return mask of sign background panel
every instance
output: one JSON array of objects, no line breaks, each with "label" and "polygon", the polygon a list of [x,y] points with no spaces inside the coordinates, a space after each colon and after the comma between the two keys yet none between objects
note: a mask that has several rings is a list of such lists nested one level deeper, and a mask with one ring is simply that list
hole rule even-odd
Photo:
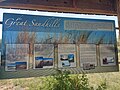
[{"label": "sign background panel", "polygon": [[[51,75],[55,73],[56,73],[56,69],[64,70],[68,70],[69,71],[73,74],[87,72],[85,73],[105,72],[118,71],[117,55],[117,51],[114,51],[115,56],[116,60],[116,64],[114,65],[106,65],[106,67],[101,66],[101,60],[100,58],[103,52],[101,51],[100,53],[100,45],[102,44],[107,45],[112,44],[114,49],[116,49],[116,42],[115,21],[111,20],[99,20],[93,19],[73,18],[62,17],[44,16],[30,15],[20,14],[4,13],[3,24],[3,31],[2,36],[3,34],[2,47],[2,56],[6,57],[7,53],[6,52],[6,45],[21,44],[25,44],[29,45],[29,56],[28,69],[26,70],[16,70],[15,72],[11,72],[5,71],[4,65],[8,58],[5,58],[2,61],[2,65],[0,71],[1,73],[0,78],[12,78],[25,77],[29,77],[45,75]],[[47,60],[50,62],[53,61],[53,67],[52,65],[49,67],[47,66],[41,69],[36,69],[35,66],[35,61],[44,61]],[[48,51],[49,54],[51,50],[55,50],[54,51],[50,58],[46,56]],[[36,45],[40,46],[44,46],[47,48],[38,48],[38,53],[35,49]],[[87,58],[91,56],[91,60],[85,59],[85,55],[88,55]],[[11,66],[15,66],[13,62],[11,62]],[[52,48],[48,49],[50,44],[51,46],[49,47],[54,47],[54,49]],[[109,56],[108,59],[111,59],[111,56]],[[87,62],[92,62],[92,65]],[[61,60],[63,63],[63,65],[61,65]],[[83,66],[80,64],[84,63],[84,65]],[[19,63],[20,62],[15,63],[18,65]],[[83,49],[87,49],[88,50],[83,50]],[[95,49],[96,46],[96,51]]]}]

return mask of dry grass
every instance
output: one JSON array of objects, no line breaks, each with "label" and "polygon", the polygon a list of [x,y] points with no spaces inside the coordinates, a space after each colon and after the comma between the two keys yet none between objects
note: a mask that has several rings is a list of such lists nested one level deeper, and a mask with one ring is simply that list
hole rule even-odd
[{"label": "dry grass", "polygon": [[[51,78],[49,77],[34,77],[32,78],[26,78],[14,79],[0,80],[0,90],[44,90],[44,87],[46,86],[44,86],[47,81],[47,78]],[[106,81],[107,85],[107,90],[120,90],[120,72],[112,72],[108,73],[99,73],[87,74],[87,76],[89,80],[90,85],[94,87],[95,88],[97,88],[98,85],[103,82]]]},{"label": "dry grass", "polygon": [[95,87],[99,84],[105,81],[106,81],[107,85],[107,90],[120,90],[120,72],[112,72],[108,73],[99,73],[91,74],[87,75],[89,79],[90,84]]}]

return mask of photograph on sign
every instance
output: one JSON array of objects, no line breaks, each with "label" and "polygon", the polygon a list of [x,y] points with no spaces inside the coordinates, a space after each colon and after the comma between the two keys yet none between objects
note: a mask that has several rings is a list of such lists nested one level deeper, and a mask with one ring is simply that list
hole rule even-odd
[{"label": "photograph on sign", "polygon": [[101,66],[109,66],[116,65],[116,61],[115,52],[115,48],[113,44],[101,44],[99,48],[100,50],[100,58]]},{"label": "photograph on sign", "polygon": [[6,71],[12,71],[23,70],[27,70],[28,68],[29,54],[29,45],[27,44],[6,44],[6,64],[5,68],[6,66]]},{"label": "photograph on sign", "polygon": [[63,67],[76,67],[76,48],[75,44],[58,44],[58,67],[62,68]]},{"label": "photograph on sign", "polygon": [[54,66],[54,45],[52,44],[34,44],[34,66],[35,70],[37,68],[53,68]]},{"label": "photograph on sign", "polygon": [[84,68],[82,69],[85,70],[95,69],[95,66],[97,66],[97,62],[96,53],[96,45],[94,44],[81,44],[79,45],[80,49],[79,51],[80,53],[80,67]]}]

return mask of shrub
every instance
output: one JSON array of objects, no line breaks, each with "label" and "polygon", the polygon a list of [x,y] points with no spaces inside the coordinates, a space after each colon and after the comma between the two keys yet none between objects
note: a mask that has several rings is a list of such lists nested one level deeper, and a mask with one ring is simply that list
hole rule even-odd
[{"label": "shrub", "polygon": [[[53,75],[54,76],[50,78],[52,79],[48,79],[46,85],[45,85],[47,89],[48,90],[94,90],[94,87],[93,87],[89,85],[89,81],[86,74],[78,75],[70,75],[70,72],[66,71],[57,70],[57,74]],[[107,87],[106,82],[104,82],[100,84],[96,90],[103,90],[107,89]],[[45,88],[44,90],[46,90]]]},{"label": "shrub", "polygon": [[28,79],[18,79],[14,81],[14,86],[18,88],[18,87],[22,88],[26,88],[25,89],[28,88],[27,90],[29,89],[30,90],[106,90],[107,88],[106,79],[103,83],[102,81],[101,84],[96,86],[97,87],[93,87],[89,84],[89,80],[86,74],[77,74],[71,75],[69,71],[65,71],[57,70],[57,73],[55,75],[44,77],[40,77]]}]

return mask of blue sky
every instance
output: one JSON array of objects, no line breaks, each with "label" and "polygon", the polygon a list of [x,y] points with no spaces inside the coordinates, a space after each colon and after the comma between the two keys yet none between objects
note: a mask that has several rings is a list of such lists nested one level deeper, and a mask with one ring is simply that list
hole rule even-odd
[{"label": "blue sky", "polygon": [[[16,9],[17,10],[13,9],[4,9],[0,8],[0,21],[4,20],[3,19],[3,13],[13,13],[24,14],[37,15],[50,16],[65,17],[80,18],[96,19],[102,19],[111,20],[115,20],[116,24],[116,27],[118,27],[118,21],[116,16],[112,16],[98,15],[89,15],[85,14],[87,15],[83,14],[79,14],[65,13],[50,12],[35,11],[24,10],[20,10]],[[0,25],[0,40],[2,37],[2,25]]]}]

